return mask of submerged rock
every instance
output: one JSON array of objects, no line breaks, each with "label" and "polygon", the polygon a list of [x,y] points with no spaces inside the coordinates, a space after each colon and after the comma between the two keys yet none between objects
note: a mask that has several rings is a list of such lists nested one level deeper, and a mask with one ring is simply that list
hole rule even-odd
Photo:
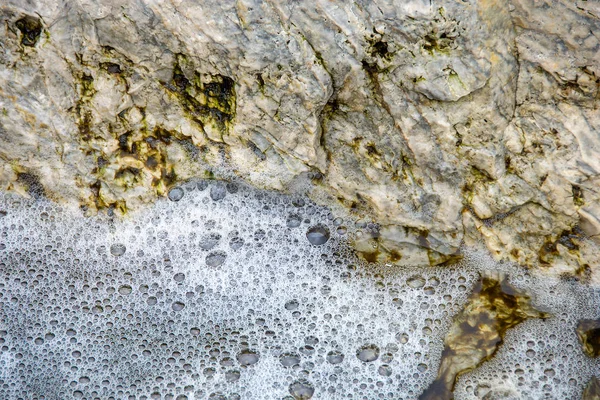
[{"label": "submerged rock", "polygon": [[547,314],[536,309],[531,303],[530,297],[514,288],[503,278],[495,278],[483,276],[475,287],[465,307],[455,319],[444,341],[445,346],[442,354],[442,358],[436,379],[418,399],[423,400],[437,400],[452,399],[454,386],[459,375],[475,368],[493,356],[503,342],[506,331],[529,318],[546,318]]},{"label": "submerged rock", "polygon": [[[484,242],[498,256],[600,280],[598,246],[593,240],[600,240],[600,181],[599,44],[600,19],[591,2],[554,1],[547,4],[533,0],[464,2],[411,0],[400,2],[389,0],[346,2],[277,0],[273,2],[194,0],[167,2],[120,0],[108,3],[97,0],[78,2],[9,1],[0,8],[0,155],[0,187],[27,193],[30,189],[19,176],[35,176],[49,197],[77,202],[89,213],[103,208],[122,213],[167,194],[176,183],[193,176],[212,178],[224,167],[258,187],[281,190],[307,188],[315,199],[374,219],[381,227],[354,240],[366,260],[402,264],[438,264],[455,260],[461,243]],[[219,201],[228,192],[214,185],[210,196]]]},{"label": "submerged rock", "polygon": [[585,388],[582,396],[582,400],[600,400],[600,382],[597,377],[593,376],[588,383]]},{"label": "submerged rock", "polygon": [[585,319],[585,320],[580,320],[576,329],[577,335],[582,346],[584,353],[590,357],[598,357],[600,354],[600,320]]}]

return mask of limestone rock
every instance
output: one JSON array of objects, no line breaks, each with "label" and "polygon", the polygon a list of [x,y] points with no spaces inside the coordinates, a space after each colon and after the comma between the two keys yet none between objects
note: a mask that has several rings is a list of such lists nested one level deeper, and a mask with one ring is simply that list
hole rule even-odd
[{"label": "limestone rock", "polygon": [[191,176],[226,176],[229,170],[256,186],[280,190],[300,190],[311,179],[310,194],[321,202],[340,205],[351,212],[370,215],[379,226],[356,238],[356,246],[368,259],[401,264],[446,262],[457,256],[461,243],[482,240],[499,257],[510,257],[522,263],[550,267],[557,272],[596,274],[600,236],[600,113],[598,109],[600,88],[599,13],[590,2],[515,0],[511,4],[498,0],[474,1],[385,0],[349,2],[274,0],[211,1],[81,0],[67,2],[6,0],[0,8],[0,179],[1,187],[26,192],[32,176],[50,197],[79,203],[89,212],[104,208],[125,212],[166,194],[173,185]]}]

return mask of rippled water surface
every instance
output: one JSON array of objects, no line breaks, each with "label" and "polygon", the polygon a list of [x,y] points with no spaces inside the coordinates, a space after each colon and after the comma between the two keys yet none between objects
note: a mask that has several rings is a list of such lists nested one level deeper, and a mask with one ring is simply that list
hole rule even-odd
[{"label": "rippled water surface", "polygon": [[436,268],[398,268],[364,264],[353,255],[345,240],[362,228],[302,198],[257,191],[238,184],[188,182],[148,209],[128,215],[124,220],[107,216],[84,218],[79,210],[72,210],[41,199],[26,200],[13,194],[0,194],[0,399],[380,399],[416,399],[436,377],[445,338],[454,315],[459,313],[483,271],[499,271],[514,286],[533,294],[536,306],[553,315],[547,319],[530,319],[510,330],[495,357],[457,380],[455,398],[577,399],[593,373],[600,371],[600,364],[583,354],[574,330],[580,318],[599,318],[599,293],[573,280],[548,278],[505,264],[495,263],[484,254],[469,251],[461,264]]}]

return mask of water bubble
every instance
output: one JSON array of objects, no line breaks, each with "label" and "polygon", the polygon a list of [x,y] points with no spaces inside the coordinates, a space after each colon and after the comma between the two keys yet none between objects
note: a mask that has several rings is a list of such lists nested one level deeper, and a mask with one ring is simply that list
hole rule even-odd
[{"label": "water bubble", "polygon": [[126,252],[126,248],[125,245],[121,244],[112,244],[110,248],[110,253],[115,256],[121,256]]},{"label": "water bubble", "polygon": [[215,247],[219,242],[221,238],[221,235],[216,233],[212,233],[205,235],[200,238],[199,245],[202,249],[207,250],[209,250]]},{"label": "water bubble", "polygon": [[197,183],[197,187],[199,191],[202,191],[206,189],[209,185],[209,181],[207,180],[201,180]]},{"label": "water bubble", "polygon": [[240,237],[234,237],[230,239],[229,244],[230,248],[235,251],[236,250],[240,249],[244,244],[244,239]]},{"label": "water bubble", "polygon": [[180,311],[184,309],[185,308],[185,304],[183,302],[175,301],[177,302],[173,302],[171,308],[175,311]]},{"label": "water bubble", "polygon": [[297,227],[301,225],[302,219],[299,215],[295,214],[290,214],[287,219],[286,221],[286,225],[291,228],[293,228]]},{"label": "water bubble", "polygon": [[175,187],[168,192],[168,199],[174,202],[180,201],[184,194],[184,193],[183,189],[179,187]]},{"label": "water bubble", "polygon": [[367,344],[358,349],[356,355],[358,359],[364,362],[370,362],[374,361],[379,357],[380,349],[376,345],[372,344]]},{"label": "water bubble", "polygon": [[185,279],[185,274],[183,273],[176,273],[173,278],[176,282],[180,283],[184,281]]},{"label": "water bubble", "polygon": [[225,380],[230,383],[235,382],[239,380],[241,375],[239,370],[231,370],[231,371],[227,371],[225,374]]},{"label": "water bubble", "polygon": [[221,265],[225,262],[227,255],[225,252],[221,251],[214,251],[216,252],[212,252],[207,255],[205,260],[207,265],[211,267],[217,267]]},{"label": "water bubble", "polygon": [[229,193],[234,194],[238,192],[239,190],[239,188],[237,184],[232,182],[228,182],[226,185],[226,188]]},{"label": "water bubble", "polygon": [[311,399],[315,391],[315,390],[311,383],[305,380],[300,380],[292,383],[289,387],[289,392],[293,397],[294,399],[299,400],[306,400]]},{"label": "water bubble", "polygon": [[389,353],[384,353],[381,357],[381,361],[385,363],[390,363],[392,362],[394,358],[393,354]]},{"label": "water bubble", "polygon": [[190,329],[190,333],[195,336],[198,336],[201,332],[202,331],[198,328],[194,327]]},{"label": "water bubble", "polygon": [[299,365],[301,360],[299,355],[292,353],[285,353],[281,355],[279,359],[281,364],[285,367],[291,367],[297,365]]},{"label": "water bubble", "polygon": [[397,308],[401,308],[403,304],[403,300],[399,298],[394,298],[393,297],[392,302]]},{"label": "water bubble", "polygon": [[123,295],[128,295],[132,293],[132,287],[128,285],[123,285],[119,287],[118,292]]},{"label": "water bubble", "polygon": [[316,225],[309,228],[306,234],[306,236],[309,242],[314,245],[322,245],[326,243],[329,239],[330,235],[328,228],[322,225]]},{"label": "water bubble", "polygon": [[326,359],[329,363],[334,364],[339,364],[343,362],[344,358],[344,354],[338,351],[330,351],[327,355]]},{"label": "water bubble", "polygon": [[252,350],[247,349],[242,351],[237,355],[237,361],[241,364],[239,365],[245,366],[252,365],[258,362],[260,357],[258,353]]},{"label": "water bubble", "polygon": [[215,184],[211,186],[210,192],[210,196],[212,200],[217,201],[224,199],[227,193],[226,187],[224,183],[222,182],[215,182]]},{"label": "water bubble", "polygon": [[147,304],[151,306],[156,305],[157,303],[157,298],[153,296],[150,296],[146,301]]},{"label": "water bubble", "polygon": [[422,288],[425,284],[426,283],[425,279],[421,276],[417,275],[412,275],[414,276],[409,277],[406,282],[408,286],[414,289]]},{"label": "water bubble", "polygon": [[378,374],[382,376],[387,377],[392,375],[392,368],[388,365],[386,364],[382,364],[378,369]]},{"label": "water bubble", "polygon": [[292,311],[297,309],[299,306],[299,302],[296,300],[294,299],[287,302],[286,302],[284,306],[286,310]]}]

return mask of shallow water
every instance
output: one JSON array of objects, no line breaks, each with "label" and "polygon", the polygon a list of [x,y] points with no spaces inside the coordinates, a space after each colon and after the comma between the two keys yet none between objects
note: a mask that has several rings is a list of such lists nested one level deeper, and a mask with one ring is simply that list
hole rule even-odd
[{"label": "shallow water", "polygon": [[499,271],[513,286],[533,294],[535,306],[552,314],[552,318],[528,320],[510,330],[496,355],[477,369],[458,378],[454,398],[577,399],[593,373],[600,371],[600,363],[584,355],[574,332],[580,318],[599,318],[600,292],[573,280],[544,277],[506,263],[496,263],[484,253],[466,249],[465,261],[450,267],[406,268],[366,265],[352,254],[346,239],[361,229],[302,198],[257,191],[244,186],[189,182],[151,207],[121,220],[104,215],[85,219],[80,211],[39,199],[26,200],[12,194],[0,194],[0,255],[0,399],[306,399],[416,399],[436,377],[445,336],[455,315],[459,313],[483,271]]}]

